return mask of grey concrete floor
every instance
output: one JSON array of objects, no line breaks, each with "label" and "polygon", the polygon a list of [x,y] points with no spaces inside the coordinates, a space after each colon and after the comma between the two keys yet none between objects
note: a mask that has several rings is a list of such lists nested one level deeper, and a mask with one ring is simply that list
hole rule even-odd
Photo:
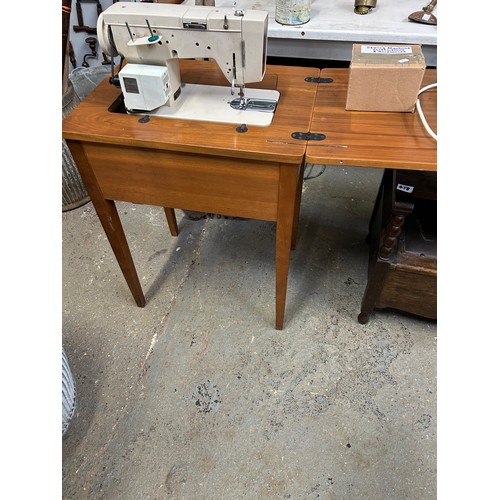
[{"label": "grey concrete floor", "polygon": [[[319,499],[436,499],[436,323],[394,312],[375,312],[367,325],[359,325],[357,317],[367,278],[368,249],[364,238],[382,172],[373,168],[327,168],[321,176],[305,180],[297,249],[292,253],[284,331],[274,331],[274,223],[214,217],[195,220],[178,210],[180,236],[171,238],[161,207],[117,203],[147,301],[145,309],[135,305],[91,203],[62,214],[63,318],[63,342],[77,386],[77,411],[62,442],[62,490],[64,499],[262,499],[266,498]],[[314,166],[311,175],[321,172],[321,166]]]}]

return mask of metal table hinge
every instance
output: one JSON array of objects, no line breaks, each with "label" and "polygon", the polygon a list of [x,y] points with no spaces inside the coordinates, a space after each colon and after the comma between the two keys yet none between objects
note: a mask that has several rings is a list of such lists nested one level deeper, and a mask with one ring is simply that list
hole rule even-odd
[{"label": "metal table hinge", "polygon": [[291,134],[291,137],[295,139],[302,140],[320,141],[325,139],[326,135],[321,133],[301,132],[295,132]]},{"label": "metal table hinge", "polygon": [[313,77],[307,77],[304,79],[306,82],[317,83],[333,83],[333,79],[331,78]]}]

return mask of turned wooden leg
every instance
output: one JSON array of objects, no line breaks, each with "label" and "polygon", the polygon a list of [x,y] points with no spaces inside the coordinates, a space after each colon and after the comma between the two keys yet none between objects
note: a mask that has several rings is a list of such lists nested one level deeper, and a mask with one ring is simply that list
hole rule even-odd
[{"label": "turned wooden leg", "polygon": [[369,320],[370,315],[375,307],[380,293],[384,286],[384,281],[390,266],[389,261],[397,250],[401,232],[407,213],[411,212],[412,205],[408,204],[401,204],[401,206],[395,204],[388,222],[384,228],[380,239],[378,251],[371,269],[369,270],[368,281],[362,301],[361,311],[358,317],[358,322],[365,325]]},{"label": "turned wooden leg", "polygon": [[172,236],[178,236],[179,232],[174,208],[170,208],[164,207],[164,209],[166,216],[170,232]]},{"label": "turned wooden leg", "polygon": [[297,165],[281,164],[280,169],[279,188],[277,218],[276,235],[276,329],[283,330],[290,255],[292,243],[292,236],[295,213],[296,190],[298,185],[297,178]]},{"label": "turned wooden leg", "polygon": [[102,194],[95,177],[91,166],[87,158],[82,144],[77,141],[72,141],[68,140],[67,143],[90,197],[122,272],[136,303],[140,307],[144,307],[146,302],[125,235],[114,201],[105,199]]}]

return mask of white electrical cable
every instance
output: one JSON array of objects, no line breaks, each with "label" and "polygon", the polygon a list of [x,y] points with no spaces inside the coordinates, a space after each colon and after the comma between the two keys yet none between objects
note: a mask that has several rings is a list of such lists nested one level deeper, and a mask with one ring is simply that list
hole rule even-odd
[{"label": "white electrical cable", "polygon": [[417,110],[423,124],[427,132],[437,141],[437,136],[429,126],[421,107],[420,100],[418,96],[424,92],[432,88],[437,87],[437,83],[433,83],[433,84],[428,85],[419,90],[417,97],[416,105]]}]

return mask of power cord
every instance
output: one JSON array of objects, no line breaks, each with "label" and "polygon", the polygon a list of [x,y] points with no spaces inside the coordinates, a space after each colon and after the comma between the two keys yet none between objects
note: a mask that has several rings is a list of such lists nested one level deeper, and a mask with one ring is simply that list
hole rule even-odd
[{"label": "power cord", "polygon": [[421,107],[420,100],[418,96],[429,89],[437,87],[437,83],[433,83],[433,84],[428,85],[419,90],[417,97],[416,106],[418,113],[423,124],[427,132],[437,141],[437,135],[429,126]]},{"label": "power cord", "polygon": [[315,164],[311,164],[307,163],[305,169],[304,177],[304,181],[316,178],[323,174],[327,166],[323,165],[317,165],[320,167],[320,171],[315,174],[312,174],[313,169],[315,166]]}]

